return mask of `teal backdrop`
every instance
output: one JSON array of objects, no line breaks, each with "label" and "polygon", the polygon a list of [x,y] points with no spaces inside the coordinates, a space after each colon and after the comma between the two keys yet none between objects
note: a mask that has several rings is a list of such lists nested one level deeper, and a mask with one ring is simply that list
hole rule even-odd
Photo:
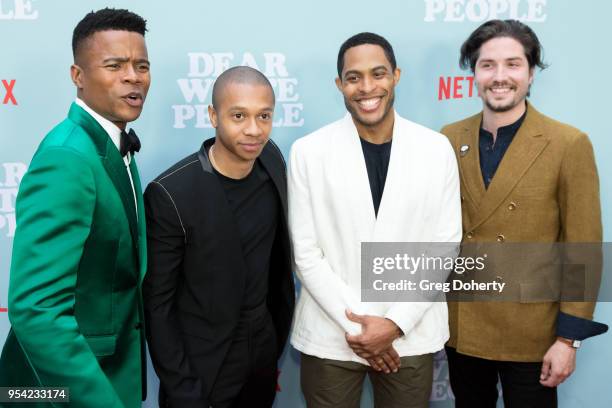
[{"label": "teal backdrop", "polygon": [[[273,137],[286,156],[293,141],[342,116],[346,109],[334,84],[337,51],[343,40],[360,31],[373,31],[386,37],[393,45],[402,75],[396,91],[396,108],[402,116],[435,129],[479,111],[481,106],[469,74],[458,67],[459,46],[480,23],[491,18],[519,18],[531,26],[539,36],[549,68],[536,74],[530,100],[541,112],[588,132],[594,147],[600,175],[605,240],[609,241],[612,231],[612,142],[610,138],[610,68],[612,64],[608,28],[612,14],[612,2],[596,0],[467,0],[303,1],[276,0],[227,2],[198,0],[167,1],[123,0],[0,0],[0,346],[9,329],[6,307],[12,240],[15,226],[14,205],[20,181],[41,138],[66,115],[76,93],[69,77],[72,29],[87,12],[107,6],[130,9],[148,19],[149,32],[146,37],[152,68],[152,83],[141,119],[133,124],[144,145],[137,157],[144,185],[176,161],[199,148],[202,141],[214,134],[205,115],[212,83],[218,74],[229,66],[245,64],[259,68],[272,80],[277,97]],[[560,407],[611,407],[610,372],[612,361],[610,334],[587,340],[578,352],[577,371],[559,389]],[[305,407],[299,388],[299,358],[295,350],[288,348],[283,355],[276,407]],[[446,360],[440,354],[436,359],[431,407],[453,407]],[[149,362],[149,396],[143,406],[156,407],[158,381]],[[596,320],[612,324],[612,304],[599,302],[596,312]],[[364,393],[363,407],[373,406],[369,389]]]}]

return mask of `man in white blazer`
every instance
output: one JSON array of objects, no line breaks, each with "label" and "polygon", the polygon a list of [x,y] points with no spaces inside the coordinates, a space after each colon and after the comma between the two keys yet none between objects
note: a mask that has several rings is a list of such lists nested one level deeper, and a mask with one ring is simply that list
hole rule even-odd
[{"label": "man in white blazer", "polygon": [[295,252],[296,271],[302,285],[292,330],[291,343],[301,354],[301,385],[308,407],[359,407],[363,381],[367,373],[373,385],[375,405],[379,407],[426,407],[431,393],[433,354],[442,349],[449,336],[446,303],[442,302],[361,302],[361,242],[459,242],[461,238],[461,221],[459,184],[456,160],[450,145],[444,136],[400,117],[393,109],[394,89],[400,77],[392,47],[384,38],[372,33],[360,33],[348,39],[339,49],[336,85],[343,95],[348,114],[343,118],[296,141],[292,146],[288,183],[290,228]]}]

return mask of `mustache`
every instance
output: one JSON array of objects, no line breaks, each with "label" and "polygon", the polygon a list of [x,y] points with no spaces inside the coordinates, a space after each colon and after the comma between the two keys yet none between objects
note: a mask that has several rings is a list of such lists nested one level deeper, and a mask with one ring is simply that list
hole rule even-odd
[{"label": "mustache", "polygon": [[516,85],[513,83],[506,81],[494,81],[489,87],[489,88],[496,87],[505,87],[516,88]]}]

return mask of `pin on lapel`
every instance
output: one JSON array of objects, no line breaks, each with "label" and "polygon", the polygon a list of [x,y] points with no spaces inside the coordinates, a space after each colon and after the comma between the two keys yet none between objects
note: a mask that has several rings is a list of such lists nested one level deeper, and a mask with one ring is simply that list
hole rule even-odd
[{"label": "pin on lapel", "polygon": [[460,148],[460,154],[462,157],[466,155],[468,152],[470,148],[469,145],[462,145]]}]

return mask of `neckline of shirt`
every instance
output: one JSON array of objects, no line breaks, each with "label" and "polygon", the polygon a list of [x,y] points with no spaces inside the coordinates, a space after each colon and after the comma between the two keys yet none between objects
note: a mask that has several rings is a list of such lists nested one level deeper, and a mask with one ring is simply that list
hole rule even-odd
[{"label": "neckline of shirt", "polygon": [[[99,114],[87,105],[84,101],[77,97],[75,103],[85,110],[89,114],[94,118],[106,132],[111,139],[118,151],[120,151],[120,146],[121,134],[122,130],[112,122]],[[126,165],[129,165],[131,161],[131,154],[128,152],[124,158]]]}]

